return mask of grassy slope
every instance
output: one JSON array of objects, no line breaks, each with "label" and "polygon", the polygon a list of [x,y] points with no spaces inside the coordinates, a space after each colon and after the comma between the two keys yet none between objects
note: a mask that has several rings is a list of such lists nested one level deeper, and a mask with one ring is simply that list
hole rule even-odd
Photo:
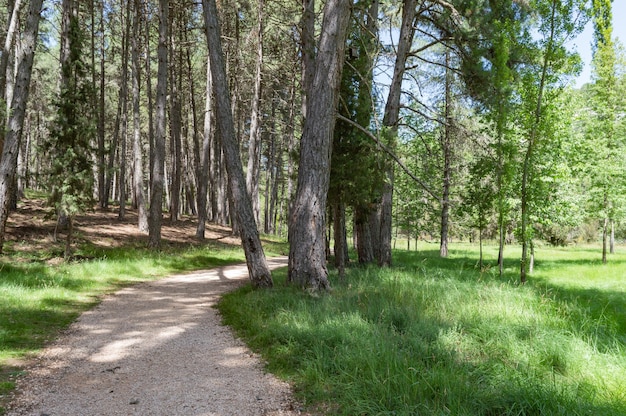
[{"label": "grassy slope", "polygon": [[[226,296],[219,306],[228,323],[234,326],[253,347],[263,352],[270,370],[292,380],[303,403],[330,414],[461,415],[609,415],[626,414],[626,311],[625,254],[615,255],[606,266],[597,263],[598,249],[540,249],[536,272],[529,283],[521,288],[517,283],[517,261],[511,260],[502,279],[492,270],[482,273],[475,268],[477,253],[472,246],[456,246],[449,259],[438,259],[438,251],[396,252],[396,265],[393,269],[357,268],[348,271],[345,284],[335,281],[333,293],[315,299],[295,289],[279,285],[269,292],[255,292],[245,288]],[[492,248],[486,253],[492,260],[496,254]],[[506,256],[512,258],[518,254],[509,251]]]}]

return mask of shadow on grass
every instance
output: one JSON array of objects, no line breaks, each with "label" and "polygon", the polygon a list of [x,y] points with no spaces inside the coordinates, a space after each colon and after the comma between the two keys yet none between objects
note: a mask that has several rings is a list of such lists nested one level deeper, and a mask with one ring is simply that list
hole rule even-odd
[{"label": "shadow on grass", "polygon": [[[364,266],[348,268],[345,281],[339,282],[335,272],[331,273],[333,289],[332,294],[313,297],[280,283],[284,277],[278,278],[276,288],[269,291],[240,290],[224,298],[219,307],[225,318],[254,348],[262,352],[270,369],[295,383],[302,401],[331,414],[377,414],[534,415],[589,414],[610,416],[626,412],[626,397],[606,392],[602,381],[594,383],[593,375],[579,377],[579,366],[589,365],[574,347],[580,339],[599,350],[615,351],[614,323],[621,317],[601,306],[599,311],[589,310],[585,303],[619,302],[619,298],[600,297],[594,292],[559,291],[534,282],[520,288],[517,281],[517,260],[511,259],[505,262],[505,274],[501,279],[496,270],[479,271],[472,253],[456,253],[447,259],[441,259],[437,250],[396,253],[394,267],[386,269]],[[480,309],[484,303],[498,303],[497,307]],[[606,320],[598,325],[595,318],[600,313]],[[570,328],[561,328],[562,321],[567,321]],[[527,317],[527,305],[535,309]],[[473,302],[474,306],[464,308],[464,304]]]}]

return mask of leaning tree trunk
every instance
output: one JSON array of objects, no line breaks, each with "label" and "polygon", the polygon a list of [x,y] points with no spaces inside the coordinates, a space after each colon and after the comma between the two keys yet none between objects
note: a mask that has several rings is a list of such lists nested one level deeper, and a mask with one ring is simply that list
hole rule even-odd
[{"label": "leaning tree trunk", "polygon": [[[1,56],[0,54],[0,101],[9,104],[6,94],[7,81],[8,77],[8,72],[10,57],[12,56],[11,51],[14,41],[15,36],[18,32],[18,18],[21,5],[21,0],[16,0],[14,3],[12,8],[8,5],[11,12],[5,38],[3,39],[4,43]],[[6,133],[5,128],[5,116],[7,113],[4,108],[0,108],[0,154],[2,150]]]},{"label": "leaning tree trunk", "polygon": [[17,67],[17,73],[7,131],[0,161],[0,253],[2,253],[11,190],[17,166],[18,151],[22,133],[28,99],[31,75],[36,43],[43,0],[31,0],[25,30],[22,36],[22,54]]},{"label": "leaning tree trunk", "polygon": [[[415,30],[414,23],[416,12],[416,0],[406,0],[403,5],[402,22],[397,50],[396,61],[384,113],[383,121],[389,141],[388,146],[392,149],[394,148],[398,127],[402,81],[404,76],[406,61],[409,55]],[[386,169],[386,178],[383,190],[380,206],[381,215],[379,240],[380,246],[377,251],[379,265],[391,265],[392,261],[391,249],[392,225],[392,207],[393,197],[394,167],[391,162]]]},{"label": "leaning tree trunk", "polygon": [[159,20],[158,66],[157,75],[156,108],[155,130],[153,159],[153,166],[151,182],[151,194],[149,228],[149,246],[152,248],[159,248],[161,241],[162,209],[162,204],[164,180],[165,145],[166,113],[167,78],[168,54],[167,50],[169,7],[169,0],[159,0]]},{"label": "leaning tree trunk", "polygon": [[210,59],[214,93],[216,100],[216,120],[222,139],[222,146],[226,161],[231,199],[237,219],[243,248],[245,253],[249,273],[252,284],[256,287],[271,287],[273,283],[270,271],[268,267],[255,220],[251,202],[247,190],[235,132],[227,81],[217,16],[217,8],[214,0],[203,0],[205,27]]},{"label": "leaning tree trunk", "polygon": [[328,0],[324,8],[324,15],[313,81],[307,93],[307,113],[301,142],[297,189],[289,226],[289,239],[290,247],[288,277],[289,281],[314,291],[330,289],[326,264],[325,218],[327,194],[329,185],[332,139],[336,118],[336,110],[344,56],[345,42],[350,16],[352,1],[346,0]]}]

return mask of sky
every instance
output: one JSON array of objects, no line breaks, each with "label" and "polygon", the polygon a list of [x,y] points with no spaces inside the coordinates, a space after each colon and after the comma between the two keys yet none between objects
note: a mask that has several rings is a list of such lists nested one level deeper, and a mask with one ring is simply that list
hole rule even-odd
[{"label": "sky", "polygon": [[[574,46],[581,56],[584,63],[584,67],[582,72],[576,80],[576,88],[590,81],[591,71],[591,60],[593,33],[593,26],[590,21],[584,30],[573,43]],[[626,45],[626,0],[614,0],[612,12],[613,16],[613,37],[619,39],[622,45]]]}]

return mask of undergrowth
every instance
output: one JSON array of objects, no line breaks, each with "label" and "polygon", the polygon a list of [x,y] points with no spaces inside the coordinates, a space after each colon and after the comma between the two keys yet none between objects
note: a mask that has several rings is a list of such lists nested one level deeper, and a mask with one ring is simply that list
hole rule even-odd
[{"label": "undergrowth", "polygon": [[502,279],[493,270],[481,271],[476,268],[476,249],[465,245],[445,259],[438,258],[438,251],[396,252],[394,268],[354,267],[347,270],[345,280],[340,283],[332,271],[333,291],[316,298],[283,284],[286,271],[277,273],[277,287],[268,291],[254,291],[248,287],[226,295],[218,306],[226,323],[234,327],[251,346],[262,353],[270,370],[293,383],[299,398],[304,405],[323,414],[346,415],[626,415],[626,302],[623,273],[626,256],[616,255],[608,266],[593,265],[596,251],[580,249],[542,251],[550,261],[538,259],[537,271],[528,284],[521,286],[517,283],[517,262],[510,262]]}]

